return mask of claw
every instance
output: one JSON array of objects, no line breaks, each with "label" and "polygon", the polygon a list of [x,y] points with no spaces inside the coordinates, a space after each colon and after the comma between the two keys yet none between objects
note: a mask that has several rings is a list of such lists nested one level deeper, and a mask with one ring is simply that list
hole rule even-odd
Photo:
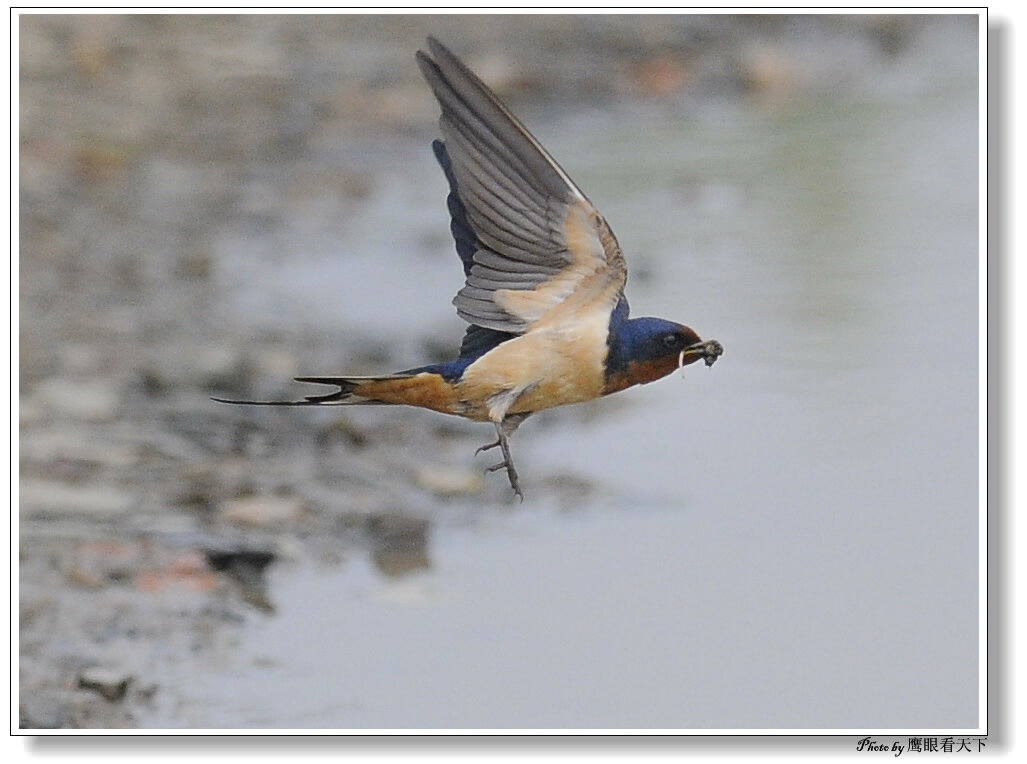
[{"label": "claw", "polygon": [[497,447],[501,445],[500,441],[498,439],[497,441],[484,445],[475,450],[475,455],[479,454]]}]

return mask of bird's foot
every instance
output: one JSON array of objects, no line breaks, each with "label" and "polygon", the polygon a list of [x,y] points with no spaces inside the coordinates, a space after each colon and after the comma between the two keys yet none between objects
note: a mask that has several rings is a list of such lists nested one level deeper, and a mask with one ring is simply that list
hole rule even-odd
[{"label": "bird's foot", "polygon": [[487,472],[494,472],[505,468],[512,489],[523,503],[524,497],[519,485],[518,476],[509,447],[508,434],[516,428],[516,422],[512,427],[497,423],[496,428],[498,438],[496,442],[487,444],[477,449],[476,454],[497,447],[501,448],[504,460],[486,469]]},{"label": "bird's foot", "polygon": [[502,469],[506,469],[511,488],[523,503],[524,497],[519,485],[519,481],[517,472],[512,461],[508,461],[504,461],[487,468],[486,469],[487,472],[494,472]]}]

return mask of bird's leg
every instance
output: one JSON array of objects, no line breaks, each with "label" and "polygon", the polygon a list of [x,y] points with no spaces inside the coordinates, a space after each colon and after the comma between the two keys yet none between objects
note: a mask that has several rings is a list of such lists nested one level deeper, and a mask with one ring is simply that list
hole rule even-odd
[{"label": "bird's leg", "polygon": [[516,414],[505,418],[499,422],[494,422],[498,438],[497,441],[478,448],[475,454],[500,446],[503,456],[503,461],[488,468],[488,473],[502,469],[506,469],[511,487],[518,497],[523,501],[523,494],[519,486],[518,476],[512,458],[509,445],[509,438],[521,423],[527,418],[528,414]]},{"label": "bird's leg", "polygon": [[519,486],[518,476],[513,462],[509,447],[508,436],[502,423],[496,423],[496,428],[498,436],[497,443],[501,449],[503,454],[503,461],[488,468],[487,471],[491,472],[506,468],[511,487],[516,494],[523,502],[523,494]]},{"label": "bird's leg", "polygon": [[[520,424],[527,418],[528,414],[515,414],[507,417],[500,423],[496,423],[497,431],[500,435],[500,438],[493,442],[484,445],[475,450],[475,455],[501,446],[502,442],[503,434],[507,437],[511,436]],[[499,428],[502,427],[502,432]]]}]

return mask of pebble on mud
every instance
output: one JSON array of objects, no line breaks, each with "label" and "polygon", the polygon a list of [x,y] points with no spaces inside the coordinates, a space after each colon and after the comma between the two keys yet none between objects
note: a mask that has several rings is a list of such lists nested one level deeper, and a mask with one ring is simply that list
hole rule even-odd
[{"label": "pebble on mud", "polygon": [[21,457],[28,462],[44,463],[69,460],[86,462],[112,468],[131,467],[138,462],[138,450],[135,446],[98,439],[87,427],[68,427],[56,425],[50,428],[27,428],[22,430],[21,445]]},{"label": "pebble on mud", "polygon": [[69,514],[90,516],[102,518],[124,515],[131,510],[135,502],[134,496],[112,486],[72,484],[62,482],[34,479],[22,479],[19,485],[20,500],[22,511],[29,515],[42,514],[52,514],[60,516]]},{"label": "pebble on mud", "polygon": [[421,570],[429,569],[431,564],[427,549],[430,525],[426,520],[399,513],[381,513],[368,518],[367,525],[368,534],[373,546],[372,558],[379,571],[390,578],[400,577]]},{"label": "pebble on mud", "polygon": [[219,514],[225,520],[242,525],[261,527],[298,520],[305,514],[306,506],[302,499],[295,497],[265,496],[249,496],[233,499],[222,503],[219,508]]},{"label": "pebble on mud", "polygon": [[77,683],[79,688],[90,690],[98,693],[107,700],[114,702],[123,699],[133,678],[131,674],[118,668],[95,666],[83,670],[79,673]]},{"label": "pebble on mud", "polygon": [[483,476],[476,471],[461,467],[438,465],[424,465],[416,469],[414,476],[415,481],[418,486],[442,497],[480,494],[486,486]]},{"label": "pebble on mud", "polygon": [[54,377],[40,382],[32,391],[31,398],[51,415],[92,422],[103,422],[115,419],[119,410],[120,393],[114,384],[106,380],[79,380],[62,377]]},{"label": "pebble on mud", "polygon": [[135,577],[136,588],[140,591],[154,593],[175,589],[185,591],[202,593],[213,590],[217,583],[216,575],[207,564],[205,557],[199,553],[192,552],[180,555],[163,567],[140,570]]},{"label": "pebble on mud", "polygon": [[269,596],[265,576],[265,569],[277,559],[278,555],[269,549],[236,548],[232,549],[205,549],[204,554],[207,563],[211,568],[235,581],[244,600],[251,605],[269,613],[274,610],[274,605]]},{"label": "pebble on mud", "polygon": [[245,352],[239,348],[225,345],[209,345],[196,352],[192,358],[191,372],[206,388],[229,391],[245,391],[250,383],[252,375],[251,363]]},{"label": "pebble on mud", "polygon": [[800,86],[800,70],[798,64],[783,47],[764,43],[752,43],[743,49],[739,62],[742,79],[750,91],[761,97],[771,99],[784,97],[794,92]]}]

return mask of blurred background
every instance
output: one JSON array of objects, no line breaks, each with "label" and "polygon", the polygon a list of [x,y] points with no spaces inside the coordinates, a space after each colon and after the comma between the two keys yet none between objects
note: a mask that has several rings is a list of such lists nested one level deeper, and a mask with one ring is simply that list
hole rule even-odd
[{"label": "blurred background", "polygon": [[[19,16],[20,715],[22,727],[385,728],[976,729],[979,703],[978,492],[978,17],[958,15],[700,16]],[[676,319],[726,346],[722,360],[595,403],[533,416],[512,440],[526,501],[514,502],[503,474],[484,475],[489,427],[406,409],[269,410],[215,405],[208,397],[297,397],[296,374],[382,373],[454,357],[464,327],[449,304],[463,278],[448,232],[444,180],[429,150],[439,111],[412,58],[428,33],[440,37],[502,96],[609,219],[629,260],[632,313]]]}]

